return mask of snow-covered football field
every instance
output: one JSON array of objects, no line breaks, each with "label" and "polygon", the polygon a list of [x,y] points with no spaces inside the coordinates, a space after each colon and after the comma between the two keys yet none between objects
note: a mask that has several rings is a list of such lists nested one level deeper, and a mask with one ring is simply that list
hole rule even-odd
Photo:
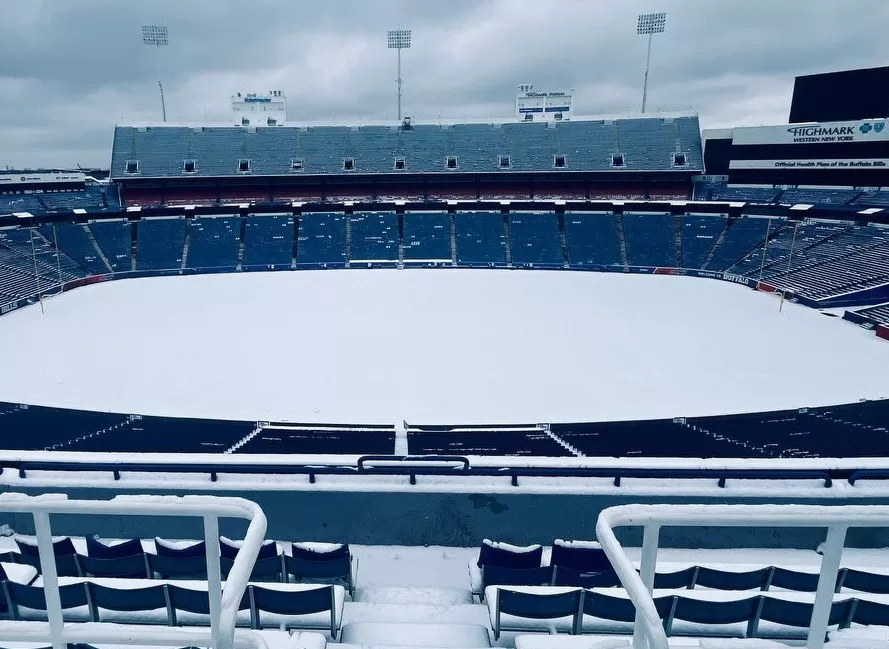
[{"label": "snow-covered football field", "polygon": [[702,415],[833,404],[889,396],[889,344],[850,324],[790,303],[779,314],[777,298],[725,282],[683,277],[564,272],[489,270],[388,270],[383,269],[228,274],[125,280],[85,287],[48,300],[45,315],[37,305],[0,317],[0,338],[3,342],[0,400],[133,413],[314,422],[375,423],[519,423],[609,420]]}]

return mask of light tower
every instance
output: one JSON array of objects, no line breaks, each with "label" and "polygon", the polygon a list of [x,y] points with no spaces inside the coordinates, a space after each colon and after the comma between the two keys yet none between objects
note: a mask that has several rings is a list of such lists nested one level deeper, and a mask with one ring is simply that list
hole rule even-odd
[{"label": "light tower", "polygon": [[[141,27],[142,33],[142,41],[144,45],[157,48],[169,45],[168,34],[168,30],[166,26],[160,25],[144,25]],[[160,78],[160,69],[158,63],[158,84],[160,95],[163,122],[166,122],[166,112],[163,87]]]},{"label": "light tower", "polygon": [[387,41],[388,49],[397,49],[397,68],[398,72],[397,81],[397,102],[398,122],[402,120],[401,100],[402,96],[401,57],[401,50],[410,48],[411,44],[411,29],[399,29],[397,30],[388,30],[387,35]]},{"label": "light tower", "polygon": [[647,97],[647,90],[652,40],[653,35],[657,33],[661,33],[665,32],[666,12],[658,13],[638,14],[637,29],[637,35],[648,35],[648,50],[646,64],[643,90],[642,109],[641,113],[645,113]]}]

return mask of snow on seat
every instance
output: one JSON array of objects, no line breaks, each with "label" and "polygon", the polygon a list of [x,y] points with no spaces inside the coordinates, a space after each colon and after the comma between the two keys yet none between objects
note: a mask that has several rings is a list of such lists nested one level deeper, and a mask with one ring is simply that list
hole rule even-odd
[{"label": "snow on seat", "polygon": [[481,649],[491,646],[487,628],[481,625],[452,623],[448,624],[358,622],[343,625],[341,639],[342,643],[366,646],[429,647],[445,649]]},{"label": "snow on seat", "polygon": [[[515,649],[629,649],[632,645],[632,639],[626,636],[587,635],[581,636],[561,635],[523,634],[514,637]],[[684,649],[787,649],[788,645],[774,640],[755,638],[683,638],[670,638],[670,648]],[[864,647],[856,647],[853,649],[867,649]],[[874,647],[874,649],[886,649],[883,647]]]}]

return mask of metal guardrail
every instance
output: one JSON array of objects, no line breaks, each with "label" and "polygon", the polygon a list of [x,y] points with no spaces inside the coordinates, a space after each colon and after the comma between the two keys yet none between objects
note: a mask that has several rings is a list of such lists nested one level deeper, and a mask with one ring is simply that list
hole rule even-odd
[{"label": "metal guardrail", "polygon": [[[889,506],[871,505],[824,506],[820,505],[695,505],[622,505],[601,510],[596,525],[596,536],[636,609],[633,643],[633,649],[669,649],[667,637],[652,597],[657,558],[660,528],[670,526],[695,527],[807,527],[827,530],[826,541],[823,545],[821,567],[806,643],[807,649],[823,649],[832,602],[847,531],[851,527],[889,527]],[[614,534],[615,527],[642,526],[644,530],[640,575]]]},{"label": "metal guardrail", "polygon": [[[154,639],[149,644],[181,646],[188,645],[211,646],[215,649],[235,649],[237,614],[267,528],[266,516],[256,503],[242,498],[198,495],[182,496],[118,496],[109,500],[70,500],[63,494],[49,494],[33,496],[17,493],[0,494],[0,512],[29,514],[33,516],[46,601],[47,622],[23,627],[16,623],[0,624],[0,640],[51,642],[53,649],[65,649],[66,644],[81,642],[107,642],[115,644],[146,644],[132,639],[136,636]],[[125,625],[119,630],[105,624],[92,628],[92,634],[76,631],[86,625],[65,625],[63,618],[50,518],[54,514],[72,515],[151,516],[197,517],[202,519],[206,546],[207,584],[209,596],[210,630],[196,636],[193,631],[151,628],[134,633],[133,627]],[[249,520],[247,531],[223,586],[221,576],[218,520],[223,517]],[[240,648],[262,649],[265,644],[259,636],[247,637],[242,635],[238,640]]]},{"label": "metal guardrail", "polygon": [[615,487],[620,487],[623,479],[714,479],[719,488],[725,488],[729,480],[822,480],[824,488],[831,488],[836,481],[845,481],[854,486],[855,481],[863,479],[889,480],[889,469],[778,469],[619,467],[473,466],[468,458],[463,456],[422,456],[370,455],[360,457],[354,465],[287,463],[214,463],[210,462],[188,463],[49,460],[0,460],[0,475],[7,469],[17,471],[20,478],[25,479],[31,471],[108,472],[119,481],[123,472],[183,474],[190,473],[209,474],[211,482],[217,481],[219,474],[292,475],[308,476],[310,483],[315,483],[318,476],[347,476],[366,475],[407,476],[412,484],[416,484],[417,476],[443,476],[508,477],[513,486],[519,486],[520,478],[554,477],[559,478],[609,478]]}]

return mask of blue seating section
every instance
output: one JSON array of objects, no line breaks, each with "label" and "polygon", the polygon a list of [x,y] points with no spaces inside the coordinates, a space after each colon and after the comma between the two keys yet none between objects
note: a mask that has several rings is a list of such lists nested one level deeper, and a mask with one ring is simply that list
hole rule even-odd
[{"label": "blue seating section", "polygon": [[398,261],[398,216],[393,213],[357,213],[348,217],[350,224],[350,262],[373,261],[388,261],[394,263]]},{"label": "blue seating section", "polygon": [[850,202],[861,193],[858,189],[849,189],[807,188],[809,189],[788,189],[783,191],[778,198],[778,202],[782,203],[799,204],[823,204],[842,205]]},{"label": "blue seating section", "polygon": [[889,190],[883,190],[881,191],[871,191],[865,192],[855,199],[854,203],[858,205],[878,206],[889,207]]},{"label": "blue seating section", "polygon": [[856,312],[867,317],[873,321],[878,323],[889,324],[889,303],[859,310]]},{"label": "blue seating section", "polygon": [[457,212],[456,217],[456,237],[457,263],[475,266],[502,266],[506,264],[506,244],[503,221],[503,217],[500,213],[480,212]]},{"label": "blue seating section", "polygon": [[60,252],[37,230],[19,229],[0,230],[0,305],[23,298],[34,296],[60,284],[86,275],[85,271],[65,254]]},{"label": "blue seating section", "polygon": [[0,215],[22,212],[36,213],[40,213],[47,210],[47,206],[42,200],[42,194],[0,194]]},{"label": "blue seating section", "polygon": [[715,185],[708,194],[711,200],[738,201],[762,203],[770,203],[775,201],[779,195],[780,190],[772,187],[755,187]]},{"label": "blue seating section", "polygon": [[623,265],[621,259],[621,247],[616,224],[616,217],[612,214],[586,213],[565,213],[565,234],[569,263],[573,267],[618,267]]},{"label": "blue seating section", "polygon": [[628,264],[632,266],[647,267],[677,267],[676,240],[676,231],[673,217],[666,214],[660,215],[625,214],[622,217]]},{"label": "blue seating section", "polygon": [[248,215],[245,228],[243,263],[243,268],[269,269],[289,267],[293,264],[294,218],[289,214],[272,214],[270,215]]},{"label": "blue seating section", "polygon": [[47,240],[53,242],[56,246],[73,260],[76,260],[90,275],[102,275],[111,271],[101,258],[93,242],[86,225],[71,223],[59,223],[52,226],[42,226],[39,231]]},{"label": "blue seating section", "polygon": [[199,217],[188,223],[188,236],[189,244],[185,267],[190,268],[223,268],[234,269],[238,262],[238,252],[240,240],[240,227],[243,220],[238,216],[212,216],[208,217]]},{"label": "blue seating section", "polygon": [[725,228],[727,218],[720,215],[692,215],[682,217],[682,268],[702,269],[711,251]]},{"label": "blue seating section", "polygon": [[560,267],[564,264],[559,235],[559,228],[557,214],[551,213],[523,213],[509,214],[509,232],[512,260],[513,266],[544,267]]},{"label": "blue seating section", "polygon": [[529,456],[566,457],[574,455],[542,430],[531,427],[490,427],[478,426],[458,427],[436,426],[419,426],[408,429],[408,450],[412,454],[455,455]]},{"label": "blue seating section", "polygon": [[138,223],[137,270],[161,270],[178,269],[182,267],[185,233],[185,220],[179,216],[170,218],[159,218],[143,219]]},{"label": "blue seating section", "polygon": [[[183,159],[196,160],[195,177],[242,177],[246,175],[391,174],[396,171],[395,158],[404,159],[404,173],[466,173],[612,171],[612,154],[624,155],[623,171],[673,171],[673,153],[685,153],[686,161],[683,171],[703,170],[702,150],[697,116],[602,120],[575,120],[547,125],[543,123],[471,123],[447,125],[415,123],[409,130],[384,125],[328,127],[323,126],[258,128],[230,127],[115,127],[111,168],[111,179],[163,177],[182,178]],[[138,162],[138,173],[127,174],[126,161]],[[249,171],[239,171],[239,160],[249,160]],[[509,168],[501,168],[501,156],[509,156]],[[302,160],[302,170],[294,172],[293,160]],[[555,157],[562,156],[564,165],[556,165]],[[447,158],[454,158],[454,167],[447,166]]]},{"label": "blue seating section", "polygon": [[450,215],[446,213],[419,213],[405,213],[403,221],[403,254],[405,263],[416,262],[451,262],[450,225]]},{"label": "blue seating section", "polygon": [[295,426],[290,424],[273,426],[265,428],[235,452],[239,454],[324,454],[371,455],[389,455],[394,453],[395,441],[395,428],[385,426],[373,427],[364,427],[337,425],[317,425]]},{"label": "blue seating section", "polygon": [[131,226],[127,220],[113,220],[111,221],[97,221],[89,224],[89,230],[103,252],[111,267],[114,272],[132,271]]},{"label": "blue seating section", "polygon": [[299,222],[299,232],[296,262],[298,267],[344,266],[346,262],[346,218],[343,214],[331,213],[309,213],[301,216]]},{"label": "blue seating section", "polygon": [[721,244],[717,246],[706,269],[724,271],[733,265],[736,261],[762,245],[766,238],[768,233],[775,231],[780,225],[778,220],[771,219],[743,217],[730,220]]},{"label": "blue seating section", "polygon": [[851,226],[847,224],[835,224],[819,222],[793,224],[788,223],[779,229],[773,228],[777,233],[769,240],[764,256],[762,247],[752,251],[731,268],[731,272],[757,278],[761,269],[764,277],[786,271],[789,264],[798,263],[803,259],[812,259],[818,255],[816,246],[830,238],[840,235]]}]

